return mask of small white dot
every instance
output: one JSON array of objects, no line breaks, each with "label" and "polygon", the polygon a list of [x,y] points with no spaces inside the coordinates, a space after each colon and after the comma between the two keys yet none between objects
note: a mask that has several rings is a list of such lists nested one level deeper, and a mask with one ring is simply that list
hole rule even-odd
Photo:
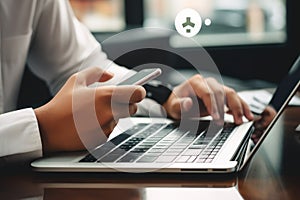
[{"label": "small white dot", "polygon": [[210,26],[212,22],[211,21],[209,18],[206,18],[204,22],[206,26]]}]

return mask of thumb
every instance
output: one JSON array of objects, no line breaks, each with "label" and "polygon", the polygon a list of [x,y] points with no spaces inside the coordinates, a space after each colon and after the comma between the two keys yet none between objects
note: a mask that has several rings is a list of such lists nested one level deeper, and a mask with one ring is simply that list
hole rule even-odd
[{"label": "thumb", "polygon": [[146,94],[146,93],[145,89],[141,86],[135,85],[126,85],[122,86],[115,86],[113,92],[113,101],[120,103],[127,103],[125,104],[132,103],[136,103],[141,101],[145,98]]},{"label": "thumb", "polygon": [[105,71],[99,67],[90,67],[78,73],[77,79],[76,81],[78,84],[87,86],[96,82],[103,82],[108,80],[112,78],[113,76],[114,75],[110,73],[106,71]]}]

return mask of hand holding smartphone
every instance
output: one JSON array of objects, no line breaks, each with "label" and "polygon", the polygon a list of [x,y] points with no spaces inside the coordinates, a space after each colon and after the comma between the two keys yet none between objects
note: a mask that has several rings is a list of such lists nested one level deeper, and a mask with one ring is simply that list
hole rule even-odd
[{"label": "hand holding smartphone", "polygon": [[150,81],[151,80],[157,77],[162,73],[161,69],[157,68],[152,68],[150,69],[144,69],[140,71],[139,71],[135,74],[123,81],[117,84],[118,85],[143,85]]}]

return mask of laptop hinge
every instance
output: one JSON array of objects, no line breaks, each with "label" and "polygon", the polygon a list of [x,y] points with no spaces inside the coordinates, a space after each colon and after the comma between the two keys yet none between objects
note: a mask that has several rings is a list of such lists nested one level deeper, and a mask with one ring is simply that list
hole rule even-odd
[{"label": "laptop hinge", "polygon": [[237,169],[239,169],[243,162],[246,154],[248,144],[252,134],[254,131],[255,129],[253,124],[245,136],[244,140],[243,141],[238,149],[239,149],[234,155],[231,160],[237,161],[238,162]]}]

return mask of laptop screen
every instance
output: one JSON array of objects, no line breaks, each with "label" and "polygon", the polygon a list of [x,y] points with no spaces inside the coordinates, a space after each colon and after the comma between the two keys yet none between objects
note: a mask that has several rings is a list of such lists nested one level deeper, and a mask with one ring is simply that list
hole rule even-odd
[{"label": "laptop screen", "polygon": [[258,148],[264,139],[271,128],[279,117],[285,107],[289,102],[296,92],[300,87],[300,55],[287,75],[283,79],[276,89],[271,100],[264,110],[254,121],[254,131],[251,136],[251,140],[252,146],[251,144],[250,152],[246,158],[245,161],[249,159],[254,153]]}]

